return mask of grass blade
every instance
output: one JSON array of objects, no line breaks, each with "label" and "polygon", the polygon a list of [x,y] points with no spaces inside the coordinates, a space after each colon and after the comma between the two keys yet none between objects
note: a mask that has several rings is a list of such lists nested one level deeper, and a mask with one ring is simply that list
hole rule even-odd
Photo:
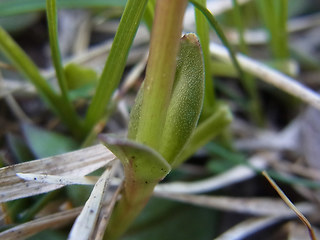
[{"label": "grass blade", "polygon": [[[47,6],[47,16],[49,36],[49,40],[51,52],[52,59],[61,93],[61,97],[67,111],[66,118],[70,127],[71,125],[73,129],[80,129],[80,123],[76,113],[68,96],[68,92],[67,85],[62,63],[58,40],[57,14],[56,0],[46,0]],[[75,133],[79,131],[74,130]],[[58,107],[61,109],[61,106]]]},{"label": "grass blade", "polygon": [[28,181],[26,182],[16,175],[16,173],[32,173],[67,176],[71,177],[80,176],[84,176],[110,163],[115,157],[108,149],[101,145],[97,145],[92,147],[51,157],[15,165],[6,167],[0,169],[0,202],[4,202],[48,192],[62,187],[64,185],[46,184],[40,182]]},{"label": "grass blade", "polygon": [[86,133],[89,133],[91,129],[99,120],[103,115],[114,91],[118,85],[125,67],[127,57],[132,43],[144,12],[145,7],[148,1],[146,0],[128,0],[127,4],[121,19],[117,33],[116,33],[112,47],[106,63],[99,81],[97,89],[88,110],[85,122],[85,127]]},{"label": "grass blade", "polygon": [[105,192],[108,186],[111,173],[111,169],[109,167],[103,174],[99,179],[92,190],[91,194],[79,216],[77,218],[74,224],[68,237],[68,240],[84,240],[89,239],[92,234],[97,223],[97,220],[99,216],[99,212],[104,199]]},{"label": "grass blade", "polygon": [[212,13],[204,6],[202,5],[204,4],[199,3],[199,0],[189,0],[189,2],[193,4],[198,10],[202,12],[207,19],[209,23],[214,29],[222,42],[226,47],[227,48],[233,63],[239,73],[239,75],[242,79],[243,73],[239,64],[235,56],[235,54],[230,44],[224,34],[222,29]]}]

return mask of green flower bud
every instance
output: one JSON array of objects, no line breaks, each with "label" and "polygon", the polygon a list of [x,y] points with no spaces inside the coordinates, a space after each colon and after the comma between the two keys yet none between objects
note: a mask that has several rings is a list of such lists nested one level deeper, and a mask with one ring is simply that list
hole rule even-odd
[{"label": "green flower bud", "polygon": [[177,66],[172,95],[168,109],[160,146],[160,152],[165,159],[171,164],[182,149],[192,133],[196,126],[201,112],[203,102],[204,90],[204,67],[202,51],[197,36],[194,34],[186,34],[181,40],[180,50],[177,61]]}]

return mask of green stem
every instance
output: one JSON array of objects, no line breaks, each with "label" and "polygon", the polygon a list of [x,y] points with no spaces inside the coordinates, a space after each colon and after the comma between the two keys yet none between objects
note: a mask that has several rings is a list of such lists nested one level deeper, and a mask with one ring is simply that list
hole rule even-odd
[{"label": "green stem", "polygon": [[[211,61],[209,47],[210,40],[209,37],[209,26],[207,21],[205,17],[202,13],[201,11],[196,8],[195,9],[196,24],[197,34],[199,38],[203,54],[205,71],[205,92],[203,106],[202,115],[202,119],[205,119],[212,114],[214,108],[215,100],[213,79],[211,68]],[[201,5],[206,6],[206,0],[198,0]]]},{"label": "green stem", "polygon": [[68,115],[73,126],[79,130],[80,130],[80,121],[70,100],[68,95],[68,91],[66,79],[63,68],[60,52],[58,40],[57,17],[57,13],[56,0],[47,0],[47,19],[48,23],[49,39],[52,59],[61,93],[61,99],[66,110],[66,114]]},{"label": "green stem", "polygon": [[68,96],[68,92],[66,80],[62,65],[59,45],[58,40],[57,18],[57,14],[56,1],[54,0],[47,0],[47,19],[49,36],[49,40],[53,64],[56,72],[56,75],[61,92],[62,96],[68,103],[65,104],[67,104],[70,102]]},{"label": "green stem", "polygon": [[120,22],[119,27],[114,39],[111,50],[102,73],[99,82],[97,89],[88,110],[85,122],[86,133],[89,133],[94,125],[98,122],[105,112],[112,95],[119,83],[126,64],[126,60],[131,46],[140,22],[144,12],[144,10],[148,0],[128,0]]},{"label": "green stem", "polygon": [[187,4],[187,0],[178,0],[174,1],[170,0],[161,0],[157,2],[154,23],[152,31],[150,47],[150,52],[144,85],[144,94],[141,108],[141,112],[138,130],[136,140],[157,150],[161,139],[161,135],[171,94],[176,68],[176,58],[179,48],[180,40],[182,29],[182,23],[185,10]]}]

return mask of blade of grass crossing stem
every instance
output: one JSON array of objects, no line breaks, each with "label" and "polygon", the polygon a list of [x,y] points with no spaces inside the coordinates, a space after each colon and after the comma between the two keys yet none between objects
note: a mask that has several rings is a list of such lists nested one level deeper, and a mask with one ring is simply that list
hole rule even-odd
[{"label": "blade of grass crossing stem", "polygon": [[[46,9],[46,4],[44,0],[2,0],[0,3],[0,15],[1,17],[26,13],[30,12],[41,11]],[[89,0],[91,1],[85,0],[58,0],[57,2],[58,8],[87,8],[110,7],[124,7],[127,0]]]},{"label": "blade of grass crossing stem", "polygon": [[282,199],[287,205],[290,209],[292,209],[303,223],[304,223],[308,230],[310,237],[311,240],[317,240],[313,229],[310,223],[306,217],[300,212],[290,200],[280,188],[270,177],[265,170],[262,173],[263,175],[268,181],[271,185],[277,192]]},{"label": "blade of grass crossing stem", "polygon": [[228,50],[229,54],[234,65],[238,72],[240,77],[243,78],[243,72],[235,56],[235,54],[230,44],[224,34],[222,30],[222,29],[212,13],[204,6],[202,5],[204,4],[199,3],[199,0],[189,0],[189,2],[193,4],[198,10],[202,12],[207,19],[209,23],[213,28],[216,32],[218,36],[222,42]]},{"label": "blade of grass crossing stem", "polygon": [[72,125],[76,125],[76,128],[80,130],[80,122],[70,100],[68,96],[68,92],[66,80],[62,64],[58,40],[57,17],[57,13],[56,0],[46,0],[47,6],[47,16],[49,35],[51,54],[52,59],[61,93],[61,97],[63,102],[68,110],[68,114],[71,122],[72,120]]},{"label": "blade of grass crossing stem", "polygon": [[112,95],[119,83],[125,67],[128,54],[146,6],[148,0],[128,0],[125,9],[121,18],[119,26],[113,42],[111,50],[101,75],[97,89],[88,110],[85,122],[85,129],[88,134],[91,129],[99,120],[105,112]]},{"label": "blade of grass crossing stem", "polygon": [[[199,37],[202,50],[203,54],[205,71],[205,92],[201,120],[203,120],[210,116],[214,110],[215,99],[214,92],[214,87],[211,70],[211,63],[209,47],[209,41],[210,43],[209,34],[209,26],[207,21],[205,17],[202,13],[201,11],[196,8],[195,7],[196,28],[198,37]],[[197,0],[204,6],[206,6],[206,0]]]}]

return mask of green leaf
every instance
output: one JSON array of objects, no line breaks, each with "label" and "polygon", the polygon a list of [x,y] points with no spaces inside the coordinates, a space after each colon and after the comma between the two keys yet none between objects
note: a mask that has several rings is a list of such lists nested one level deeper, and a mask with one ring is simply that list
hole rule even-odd
[{"label": "green leaf", "polygon": [[[41,10],[45,10],[46,5],[45,0],[2,0],[0,3],[0,16],[4,16],[13,15],[29,12],[37,11]],[[85,0],[57,0],[58,8],[94,8],[109,7],[114,6],[121,7],[125,6],[127,0],[89,0],[91,1]]]},{"label": "green leaf", "polygon": [[204,92],[204,64],[200,44],[195,34],[187,34],[181,39],[180,50],[178,57],[175,79],[173,89],[162,135],[161,143],[159,151],[166,160],[171,164],[177,155],[181,150],[189,138],[196,126],[199,118],[202,107]]},{"label": "green leaf", "polygon": [[60,134],[53,132],[28,124],[23,124],[22,127],[24,135],[26,139],[28,145],[37,158],[43,158],[60,154],[77,149],[79,146],[77,142],[70,138]]},{"label": "green leaf", "polygon": [[119,158],[123,165],[125,169],[127,180],[131,180],[143,182],[158,182],[166,176],[170,172],[171,168],[165,159],[157,152],[149,147],[130,140],[118,138],[108,135],[101,135],[100,138],[107,147],[111,151]]},{"label": "green leaf", "polygon": [[64,71],[66,77],[67,85],[68,89],[71,90],[78,89],[85,86],[89,85],[96,84],[98,80],[98,76],[96,72],[93,69],[84,67],[80,65],[74,63],[70,63],[65,66]]}]

